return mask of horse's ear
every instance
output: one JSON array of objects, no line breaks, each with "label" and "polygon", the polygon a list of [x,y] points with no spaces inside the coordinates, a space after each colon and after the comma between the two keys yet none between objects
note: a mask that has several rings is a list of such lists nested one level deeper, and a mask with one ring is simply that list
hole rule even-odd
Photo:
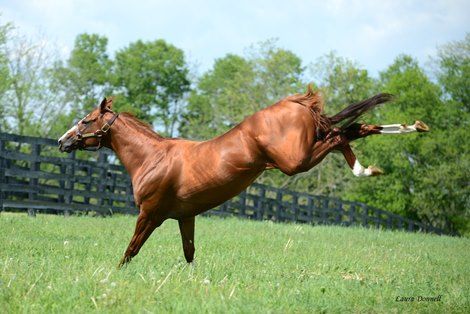
[{"label": "horse's ear", "polygon": [[100,105],[100,112],[103,113],[107,112],[112,110],[112,104],[113,100],[112,99],[108,99],[105,97],[102,101]]}]

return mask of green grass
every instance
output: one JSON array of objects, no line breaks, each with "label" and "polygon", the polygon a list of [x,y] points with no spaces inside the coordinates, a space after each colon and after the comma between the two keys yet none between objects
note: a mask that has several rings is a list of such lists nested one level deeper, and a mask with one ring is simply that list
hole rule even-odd
[{"label": "green grass", "polygon": [[[1,213],[0,218],[0,313],[31,312],[41,313],[94,312],[124,312],[145,313],[178,312],[217,313],[230,312],[253,313],[263,312],[284,313],[324,312],[382,312],[386,313],[419,312],[435,313],[442,312],[469,313],[470,253],[470,239],[369,229],[325,226],[287,225],[234,219],[200,218],[196,219],[196,266],[190,267],[184,262],[177,223],[169,220],[155,231],[136,258],[124,269],[118,271],[116,267],[132,234],[136,217],[115,216],[111,218],[75,217],[66,218],[57,216],[39,215],[34,219],[22,214]],[[396,297],[442,296],[439,302],[397,302]]]}]

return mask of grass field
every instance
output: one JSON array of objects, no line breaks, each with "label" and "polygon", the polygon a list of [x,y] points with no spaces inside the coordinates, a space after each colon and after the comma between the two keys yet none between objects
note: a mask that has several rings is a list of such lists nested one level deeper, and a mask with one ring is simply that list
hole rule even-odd
[{"label": "grass field", "polygon": [[[168,220],[152,235],[139,254],[126,269],[117,271],[116,266],[131,237],[136,217],[116,216],[109,218],[77,217],[66,218],[57,216],[39,215],[34,219],[22,214],[1,213],[0,218],[0,313],[29,312],[42,313],[93,312],[155,313],[170,312],[214,313],[233,312],[247,313],[362,312],[389,312],[470,313],[470,239],[365,229],[324,226],[288,225],[234,219],[200,218],[196,220],[196,262],[193,268],[184,263],[177,223]],[[418,296],[431,297],[441,295],[441,301],[418,301]],[[414,301],[399,302],[396,297],[414,297]]]}]

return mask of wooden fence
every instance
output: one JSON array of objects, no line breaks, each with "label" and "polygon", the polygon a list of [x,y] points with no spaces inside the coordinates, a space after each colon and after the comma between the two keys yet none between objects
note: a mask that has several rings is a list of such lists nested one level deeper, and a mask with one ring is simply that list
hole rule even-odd
[{"label": "wooden fence", "polygon": [[[103,149],[96,153],[84,152],[74,152],[70,154],[59,153],[56,140],[0,133],[0,210],[28,211],[29,215],[34,215],[38,212],[70,215],[69,213],[106,215],[116,213],[137,214],[133,199],[131,182],[124,168],[118,164],[112,151]],[[408,219],[395,214],[356,202],[343,201],[339,199],[279,189],[259,184],[252,184],[246,191],[205,214],[224,216],[235,216],[258,220],[270,220],[280,222],[296,222],[314,224],[329,224],[369,226],[444,234],[443,230]]]}]

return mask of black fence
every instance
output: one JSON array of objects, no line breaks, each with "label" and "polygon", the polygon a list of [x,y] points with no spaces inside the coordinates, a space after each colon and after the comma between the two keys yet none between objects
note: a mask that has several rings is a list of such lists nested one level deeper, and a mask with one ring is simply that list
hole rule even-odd
[{"label": "black fence", "polygon": [[[115,213],[130,214],[138,214],[133,198],[130,179],[125,170],[118,162],[112,151],[103,149],[95,153],[85,152],[59,153],[56,140],[0,133],[0,210],[11,211],[28,211],[29,215],[33,215],[37,212],[59,214],[90,214],[107,215]],[[445,234],[443,230],[408,219],[395,214],[356,202],[343,201],[339,199],[279,189],[259,184],[252,184],[247,190],[206,214],[224,216],[235,216],[258,220],[270,220],[280,222],[294,222],[314,224],[359,225]]]}]

